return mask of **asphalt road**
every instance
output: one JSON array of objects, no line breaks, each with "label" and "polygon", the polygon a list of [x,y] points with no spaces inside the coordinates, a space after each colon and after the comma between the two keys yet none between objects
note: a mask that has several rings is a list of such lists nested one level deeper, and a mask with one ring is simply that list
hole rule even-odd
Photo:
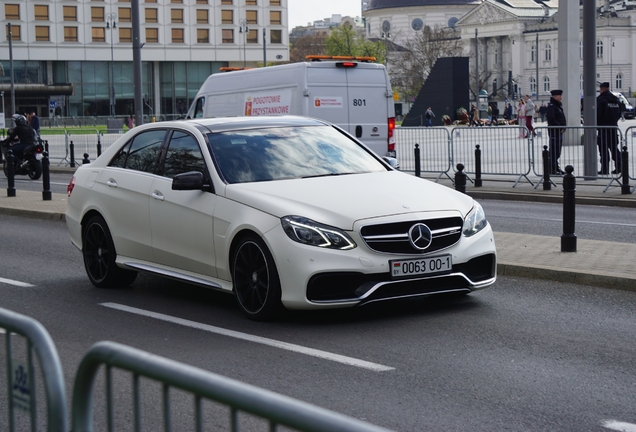
[{"label": "asphalt road", "polygon": [[[603,431],[606,421],[636,423],[635,385],[636,379],[636,293],[536,280],[500,277],[495,286],[465,297],[377,305],[372,307],[313,313],[291,313],[275,323],[256,323],[243,318],[230,296],[142,274],[130,288],[99,290],[90,284],[84,272],[80,253],[70,244],[64,223],[0,215],[0,306],[38,319],[49,330],[60,354],[70,401],[73,377],[83,353],[96,341],[113,340],[399,431]],[[143,430],[160,430],[160,387],[143,382]],[[115,388],[117,407],[117,430],[131,430],[129,376],[118,373]],[[175,394],[173,416],[178,422],[175,430],[191,430],[192,400]],[[225,430],[228,414],[218,407],[205,405],[205,422],[209,430]],[[104,388],[101,384],[96,387],[96,430],[104,430],[104,417],[100,403]],[[253,338],[257,336],[294,345],[293,352]],[[6,429],[4,412],[6,405],[0,405],[0,429]],[[228,330],[239,332],[243,339],[223,334]],[[310,355],[306,349],[320,350],[321,356]],[[26,282],[34,286],[15,286],[12,281]],[[154,317],[143,315],[148,311],[160,314]],[[347,356],[345,364],[338,356]]]}]

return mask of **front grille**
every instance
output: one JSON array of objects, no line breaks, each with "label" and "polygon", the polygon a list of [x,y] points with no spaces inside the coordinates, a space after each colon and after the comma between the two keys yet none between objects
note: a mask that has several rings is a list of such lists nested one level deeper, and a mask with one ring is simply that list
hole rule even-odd
[{"label": "front grille", "polygon": [[[449,218],[444,218],[420,220],[403,222],[363,226],[360,232],[363,239],[369,248],[375,251],[383,253],[406,254],[415,254],[420,255],[430,253],[447,248],[460,241],[463,222],[462,217],[453,217]],[[432,233],[432,241],[429,247],[424,250],[417,249],[411,244],[408,234],[410,228],[416,223],[422,223],[428,226]]]}]

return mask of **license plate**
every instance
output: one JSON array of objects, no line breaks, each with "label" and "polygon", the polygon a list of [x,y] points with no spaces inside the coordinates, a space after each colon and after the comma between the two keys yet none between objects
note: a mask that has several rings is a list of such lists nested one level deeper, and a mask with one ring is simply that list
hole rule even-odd
[{"label": "license plate", "polygon": [[390,261],[391,273],[392,278],[396,278],[450,272],[452,269],[452,259],[450,254],[445,255],[423,258],[403,260],[394,260]]},{"label": "license plate", "polygon": [[36,160],[41,160],[43,159],[43,155],[39,153],[36,153],[35,158],[36,156]]}]

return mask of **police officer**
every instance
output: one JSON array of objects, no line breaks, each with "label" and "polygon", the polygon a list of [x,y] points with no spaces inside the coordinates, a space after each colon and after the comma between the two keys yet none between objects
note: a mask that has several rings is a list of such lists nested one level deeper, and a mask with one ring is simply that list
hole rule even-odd
[{"label": "police officer", "polygon": [[563,127],[566,126],[566,119],[562,104],[562,100],[563,90],[552,90],[550,100],[546,110],[546,116],[548,125],[549,139],[549,150],[551,165],[551,175],[561,175],[566,174],[560,168],[558,161],[561,155]]},{"label": "police officer", "polygon": [[13,114],[12,119],[16,126],[10,132],[7,138],[2,143],[3,145],[10,144],[17,136],[19,143],[14,144],[11,149],[16,157],[22,158],[22,153],[25,148],[36,143],[37,139],[36,132],[28,123],[26,118],[22,115],[18,114]]},{"label": "police officer", "polygon": [[611,174],[619,174],[621,171],[621,158],[617,128],[617,122],[622,116],[624,108],[618,97],[609,91],[609,82],[604,82],[600,84],[600,93],[597,97],[597,126],[611,126],[614,128],[602,128],[598,129],[597,142],[600,156],[601,170],[597,174],[604,175],[609,174],[609,154],[614,162],[615,168]]}]

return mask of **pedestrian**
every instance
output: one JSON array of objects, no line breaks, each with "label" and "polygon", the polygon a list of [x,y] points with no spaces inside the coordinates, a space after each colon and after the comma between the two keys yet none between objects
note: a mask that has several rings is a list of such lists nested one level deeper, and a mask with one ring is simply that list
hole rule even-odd
[{"label": "pedestrian", "polygon": [[509,103],[508,103],[505,109],[505,111],[504,116],[507,121],[511,121],[512,120],[512,116],[513,110],[512,105]]},{"label": "pedestrian", "polygon": [[492,106],[490,103],[488,106],[487,112],[488,122],[489,126],[492,126]]},{"label": "pedestrian", "polygon": [[426,125],[427,127],[431,127],[432,125],[432,118],[436,116],[435,115],[432,110],[429,106],[425,113],[426,121],[427,119]]},{"label": "pedestrian", "polygon": [[475,105],[476,104],[471,104],[471,112],[470,125],[478,126],[479,124],[479,112]]},{"label": "pedestrian", "polygon": [[539,114],[541,118],[541,122],[545,122],[545,119],[547,107],[544,101],[542,103],[539,109]]},{"label": "pedestrian", "polygon": [[597,126],[609,126],[607,127],[598,129],[597,141],[600,157],[601,170],[597,174],[605,175],[609,174],[609,162],[610,154],[615,167],[611,174],[620,174],[622,165],[621,160],[621,154],[617,129],[617,122],[622,116],[624,109],[618,97],[609,91],[609,82],[604,82],[600,84],[600,93],[597,97]]},{"label": "pedestrian", "polygon": [[496,127],[498,124],[498,119],[499,111],[498,104],[496,103],[494,103],[492,109],[492,121]]},{"label": "pedestrian", "polygon": [[127,119],[125,124],[129,128],[127,129],[132,129],[134,126],[134,119],[133,115],[130,115]]},{"label": "pedestrian", "polygon": [[40,133],[40,120],[38,116],[37,117],[36,112],[32,112],[30,118],[29,122],[30,126],[34,129],[39,139]]},{"label": "pedestrian", "polygon": [[546,109],[546,116],[548,125],[549,139],[549,149],[551,174],[556,175],[561,175],[565,174],[561,169],[559,165],[559,159],[561,154],[562,142],[562,135],[565,131],[566,119],[562,104],[562,100],[563,90],[551,90],[551,97]]},{"label": "pedestrian", "polygon": [[534,130],[533,124],[533,119],[536,113],[536,108],[534,103],[527,93],[525,96],[525,107],[526,123],[526,127],[528,130],[528,136],[533,135],[531,136],[536,136],[536,132]]},{"label": "pedestrian", "polygon": [[528,136],[525,128],[526,122],[526,110],[525,103],[523,98],[521,98],[518,103],[517,110],[517,122],[520,126],[520,131],[519,138],[525,138]]}]

